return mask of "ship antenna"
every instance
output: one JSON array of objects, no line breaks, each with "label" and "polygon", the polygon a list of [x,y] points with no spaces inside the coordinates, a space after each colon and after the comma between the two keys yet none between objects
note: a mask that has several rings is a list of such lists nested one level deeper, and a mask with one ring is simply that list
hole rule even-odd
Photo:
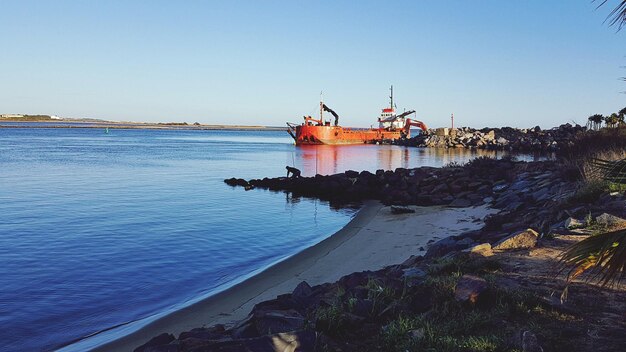
[{"label": "ship antenna", "polygon": [[390,95],[391,104],[390,102],[390,108],[393,109],[393,85],[391,85],[390,90],[391,94]]},{"label": "ship antenna", "polygon": [[320,121],[323,125],[323,91],[321,91],[320,94]]}]

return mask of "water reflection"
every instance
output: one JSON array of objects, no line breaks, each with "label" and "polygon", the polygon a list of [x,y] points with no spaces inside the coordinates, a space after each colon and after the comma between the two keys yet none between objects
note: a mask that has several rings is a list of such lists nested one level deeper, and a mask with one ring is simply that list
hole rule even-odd
[{"label": "water reflection", "polygon": [[[295,160],[296,167],[301,168],[303,176],[312,176],[316,174],[324,175],[338,173],[348,170],[363,170],[374,171],[378,169],[393,170],[398,167],[411,168],[426,166],[440,167],[452,163],[457,163],[461,164],[480,156],[486,156],[498,158],[510,155],[508,151],[480,150],[472,150],[461,148],[422,148],[387,145],[354,145],[340,146],[318,145],[307,145],[305,146],[294,146]],[[534,160],[546,158],[545,155],[514,154],[519,160]]]}]

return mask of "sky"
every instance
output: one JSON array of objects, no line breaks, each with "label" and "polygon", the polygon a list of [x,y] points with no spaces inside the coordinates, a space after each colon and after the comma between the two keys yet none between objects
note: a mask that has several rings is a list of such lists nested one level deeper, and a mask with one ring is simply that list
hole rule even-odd
[{"label": "sky", "polygon": [[394,85],[394,97],[398,110],[417,110],[417,117],[431,127],[448,126],[453,112],[456,126],[487,127],[552,127],[568,122],[584,123],[594,113],[609,114],[626,106],[626,82],[619,79],[626,74],[626,30],[619,31],[603,22],[617,0],[598,10],[591,0],[537,0],[515,1],[488,0],[412,1],[127,1],[63,1],[0,0],[0,113],[50,114],[75,118],[86,117],[120,121],[176,122],[284,126],[286,121],[301,122],[304,115],[317,115],[321,91],[325,103],[340,115],[340,125],[366,127],[375,124],[381,109],[389,104],[389,86]]}]

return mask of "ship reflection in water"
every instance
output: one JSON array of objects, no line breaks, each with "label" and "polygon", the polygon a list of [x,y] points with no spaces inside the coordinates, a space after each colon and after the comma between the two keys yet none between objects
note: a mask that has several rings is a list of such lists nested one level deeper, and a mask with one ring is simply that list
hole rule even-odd
[{"label": "ship reflection in water", "polygon": [[[295,166],[301,169],[303,176],[312,176],[316,174],[326,175],[344,172],[346,170],[354,170],[358,171],[367,170],[374,173],[377,169],[393,170],[399,167],[404,168],[413,168],[423,166],[441,167],[453,163],[461,164],[480,156],[485,156],[497,158],[508,156],[508,152],[502,151],[434,148],[426,148],[406,147],[390,145],[347,145],[343,146],[321,145],[304,145],[295,147],[294,145],[296,158],[294,158]],[[536,160],[547,156],[520,155],[516,154],[515,157],[520,160]]]}]

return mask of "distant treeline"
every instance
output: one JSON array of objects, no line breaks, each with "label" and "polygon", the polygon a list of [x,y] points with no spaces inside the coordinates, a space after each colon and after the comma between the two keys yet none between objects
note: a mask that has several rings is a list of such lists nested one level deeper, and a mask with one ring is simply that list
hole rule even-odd
[{"label": "distant treeline", "polygon": [[158,125],[185,125],[185,126],[189,124],[186,122],[167,122],[165,123],[158,123]]}]

